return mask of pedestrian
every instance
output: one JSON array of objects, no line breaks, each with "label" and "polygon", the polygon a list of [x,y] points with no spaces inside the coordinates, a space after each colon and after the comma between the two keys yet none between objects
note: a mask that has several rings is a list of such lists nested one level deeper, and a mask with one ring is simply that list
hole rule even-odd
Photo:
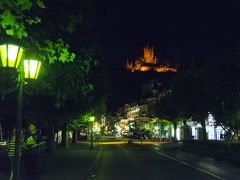
[{"label": "pedestrian", "polygon": [[10,163],[10,173],[9,180],[12,180],[13,176],[14,160],[15,147],[16,137],[16,130],[15,126],[12,130],[12,134],[9,137],[7,142],[9,143],[7,144],[8,150],[8,155]]},{"label": "pedestrian", "polygon": [[23,144],[23,156],[24,164],[26,179],[32,180],[36,180],[37,178],[37,164],[39,157],[40,151],[39,147],[42,143],[43,145],[43,138],[41,134],[36,130],[36,126],[34,123],[30,123],[29,126],[29,133],[25,136]]}]

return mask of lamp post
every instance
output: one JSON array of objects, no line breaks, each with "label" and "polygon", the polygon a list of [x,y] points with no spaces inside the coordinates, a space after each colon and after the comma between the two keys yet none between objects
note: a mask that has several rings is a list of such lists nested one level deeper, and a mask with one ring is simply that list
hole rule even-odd
[{"label": "lamp post", "polygon": [[160,137],[160,143],[162,140],[162,119],[160,119],[160,131],[159,129]]},{"label": "lamp post", "polygon": [[93,123],[95,119],[95,117],[90,117],[91,127],[91,144],[90,148],[93,149]]},{"label": "lamp post", "polygon": [[23,62],[24,49],[21,47],[17,45],[9,44],[2,44],[4,45],[0,45],[0,66],[4,68],[5,67],[16,68],[18,71],[18,92],[17,107],[16,128],[16,135],[15,146],[14,161],[13,178],[14,180],[18,180],[19,178],[20,161],[21,141],[21,136],[22,116],[22,111],[23,93],[24,75],[25,73],[25,78],[32,78],[36,79],[38,75],[40,69],[41,63],[36,61],[37,60],[24,60]]}]

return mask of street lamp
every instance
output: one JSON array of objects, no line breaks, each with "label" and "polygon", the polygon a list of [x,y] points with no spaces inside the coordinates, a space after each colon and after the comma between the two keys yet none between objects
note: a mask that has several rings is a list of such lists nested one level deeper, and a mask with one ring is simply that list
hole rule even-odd
[{"label": "street lamp", "polygon": [[93,123],[95,119],[96,118],[92,116],[91,118],[90,116],[91,128],[91,147],[89,148],[93,149]]},{"label": "street lamp", "polygon": [[4,45],[0,45],[0,66],[5,67],[16,68],[18,71],[18,93],[17,108],[16,129],[15,151],[14,158],[14,162],[13,179],[19,179],[20,159],[21,141],[21,137],[22,115],[22,109],[23,95],[23,91],[24,77],[27,78],[32,78],[36,79],[38,75],[40,69],[41,63],[36,61],[37,60],[24,60],[23,62],[24,53],[24,49],[21,47],[17,45],[11,44],[2,44]]}]

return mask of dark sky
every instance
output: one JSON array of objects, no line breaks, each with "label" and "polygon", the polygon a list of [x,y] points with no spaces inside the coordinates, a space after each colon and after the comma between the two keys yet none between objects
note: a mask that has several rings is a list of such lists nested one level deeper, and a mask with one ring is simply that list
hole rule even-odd
[{"label": "dark sky", "polygon": [[97,13],[99,30],[102,46],[105,52],[108,71],[111,73],[111,78],[115,77],[123,67],[127,59],[134,61],[137,58],[143,55],[143,47],[147,45],[155,47],[155,54],[158,59],[166,59],[180,64],[180,66],[191,62],[193,57],[198,64],[208,59],[213,54],[223,51],[227,46],[231,46],[238,41],[240,34],[240,1],[228,0],[97,0]]},{"label": "dark sky", "polygon": [[97,13],[100,30],[101,41],[104,47],[109,48],[109,56],[115,55],[113,60],[111,57],[111,64],[114,61],[121,61],[115,63],[125,63],[126,59],[134,60],[143,54],[143,47],[147,45],[155,47],[155,53],[158,58],[164,58],[175,61],[172,57],[172,53],[178,51],[182,51],[189,54],[189,56],[213,52],[225,47],[227,44],[232,42],[239,38],[240,32],[240,2],[231,0],[209,0],[205,1],[201,0],[153,0],[99,0],[97,6]]}]

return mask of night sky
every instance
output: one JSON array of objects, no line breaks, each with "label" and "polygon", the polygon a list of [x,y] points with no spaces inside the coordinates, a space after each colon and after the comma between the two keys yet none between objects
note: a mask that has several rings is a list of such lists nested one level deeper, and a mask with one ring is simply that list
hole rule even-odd
[{"label": "night sky", "polygon": [[222,51],[227,47],[232,46],[238,42],[240,35],[240,1],[226,0],[164,0],[97,0],[96,7],[97,20],[98,24],[101,43],[105,53],[108,71],[110,74],[110,80],[115,82],[115,79],[122,70],[127,59],[133,61],[143,55],[143,47],[147,45],[155,47],[155,54],[159,60],[166,59],[169,61],[177,63],[181,66],[192,63],[193,57],[197,64],[201,64],[204,61],[209,59],[212,55]]},{"label": "night sky", "polygon": [[240,34],[240,1],[214,0],[209,1],[197,0],[192,1],[190,0],[142,0],[100,0],[97,4],[97,13],[99,29],[102,45],[108,50],[108,54],[111,58],[110,63],[125,63],[127,59],[134,60],[143,54],[143,47],[147,45],[155,47],[155,54],[160,59],[164,58],[175,61],[172,57],[172,53],[179,51],[189,54],[189,57],[201,54],[208,54],[219,51],[230,43],[232,43],[238,39]]}]

